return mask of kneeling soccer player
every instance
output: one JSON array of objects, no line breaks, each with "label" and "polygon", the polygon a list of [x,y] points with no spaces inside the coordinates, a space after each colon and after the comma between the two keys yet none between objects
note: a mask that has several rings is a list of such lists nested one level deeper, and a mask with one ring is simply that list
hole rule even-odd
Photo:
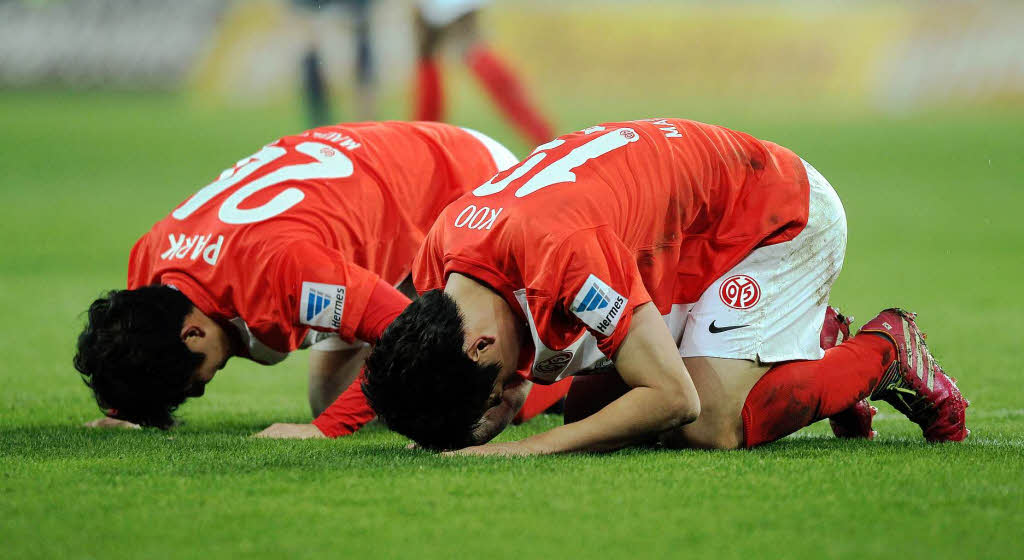
[{"label": "kneeling soccer player", "polygon": [[536,148],[528,158],[446,207],[434,225],[414,263],[413,278],[421,295],[386,330],[368,359],[364,392],[387,425],[431,449],[459,449],[480,440],[474,432],[482,413],[510,399],[527,379],[544,383],[614,367],[628,389],[592,414],[576,414],[580,420],[516,442],[469,447],[463,453],[524,454],[613,449],[660,438],[667,445],[709,448],[737,448],[772,441],[825,417],[858,418],[865,397],[885,399],[919,425],[931,442],[965,438],[964,399],[927,350],[912,314],[892,308],[882,312],[851,339],[825,352],[819,344],[831,285],[843,267],[847,221],[839,197],[823,177],[789,149],[720,127],[675,118],[603,124],[567,135]]},{"label": "kneeling soccer player", "polygon": [[[411,262],[430,224],[445,205],[516,160],[509,151],[483,134],[443,124],[390,122],[350,124],[320,128],[276,140],[227,170],[158,223],[136,243],[130,255],[127,290],[115,290],[92,303],[74,362],[102,407],[119,419],[146,426],[170,427],[174,410],[188,397],[201,396],[205,386],[233,355],[265,364],[278,363],[297,348],[311,347],[309,399],[315,424],[275,425],[263,435],[282,437],[340,436],[350,433],[375,417],[355,380],[366,355],[366,343],[374,343],[384,328],[410,301],[394,287],[407,278]],[[557,400],[557,391],[537,391],[542,401]]]}]

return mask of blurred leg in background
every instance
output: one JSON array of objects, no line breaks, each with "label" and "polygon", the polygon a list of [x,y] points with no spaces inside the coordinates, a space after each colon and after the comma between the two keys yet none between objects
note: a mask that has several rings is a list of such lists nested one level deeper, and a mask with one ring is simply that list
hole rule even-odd
[{"label": "blurred leg in background", "polygon": [[545,143],[554,136],[553,128],[529,97],[520,79],[504,61],[496,55],[480,34],[478,12],[485,0],[420,0],[417,5],[416,24],[418,35],[418,57],[415,84],[414,120],[441,121],[444,117],[444,98],[438,51],[445,42],[452,45],[502,113],[531,145]]},{"label": "blurred leg in background", "polygon": [[371,0],[293,0],[294,4],[302,10],[300,16],[303,22],[304,36],[308,38],[308,46],[301,60],[303,97],[307,110],[310,126],[321,126],[334,123],[336,119],[332,115],[329,90],[322,51],[323,38],[329,33],[334,33],[338,31],[336,18],[340,17],[351,23],[355,57],[354,71],[355,91],[354,107],[351,120],[374,120],[376,113],[377,87],[371,40]]},{"label": "blurred leg in background", "polygon": [[372,19],[370,6],[371,0],[350,0],[353,21],[355,25],[356,59],[356,87],[355,114],[356,120],[365,121],[376,120],[377,108],[377,82],[371,40]]}]

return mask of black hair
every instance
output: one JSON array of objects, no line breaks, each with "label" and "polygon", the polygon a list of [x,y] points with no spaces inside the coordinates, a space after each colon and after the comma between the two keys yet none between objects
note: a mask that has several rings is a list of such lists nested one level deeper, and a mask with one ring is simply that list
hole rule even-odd
[{"label": "black hair", "polygon": [[473,432],[487,408],[488,399],[500,369],[500,364],[480,365],[469,358],[463,349],[465,335],[463,318],[454,300],[441,290],[432,290],[414,301],[385,330],[366,361],[366,378],[362,385],[363,391],[375,411],[390,428],[408,437],[424,448],[436,450],[458,449],[474,443]]},{"label": "black hair", "polygon": [[194,373],[205,358],[204,354],[191,351],[180,338],[180,332],[187,314],[194,308],[187,297],[171,287],[155,285],[132,290],[112,290],[94,301],[87,310],[88,320],[78,339],[74,364],[86,385],[92,389],[97,404],[112,416],[142,425],[166,429],[174,425],[173,413],[188,396],[198,396],[202,389],[190,390]]}]

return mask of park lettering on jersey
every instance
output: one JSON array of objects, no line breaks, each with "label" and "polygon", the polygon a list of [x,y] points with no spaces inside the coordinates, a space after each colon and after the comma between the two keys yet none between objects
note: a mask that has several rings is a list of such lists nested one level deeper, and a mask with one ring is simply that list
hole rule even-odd
[{"label": "park lettering on jersey", "polygon": [[213,265],[217,263],[224,241],[223,235],[218,235],[216,241],[210,244],[213,234],[187,236],[183,234],[169,234],[168,239],[171,246],[159,256],[162,260],[183,259],[187,258],[195,262],[201,254],[206,263]]}]

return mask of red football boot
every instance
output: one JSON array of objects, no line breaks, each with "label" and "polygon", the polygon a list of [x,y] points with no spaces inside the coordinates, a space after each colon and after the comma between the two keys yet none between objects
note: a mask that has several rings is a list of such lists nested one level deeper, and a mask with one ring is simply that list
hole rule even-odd
[{"label": "red football boot", "polygon": [[[835,436],[841,438],[850,438],[873,439],[878,433],[872,429],[872,419],[878,409],[872,406],[865,400],[861,400],[849,408],[829,418],[830,425]],[[827,350],[850,338],[850,328],[853,318],[844,316],[837,308],[828,305],[820,337],[820,345],[823,350]]]},{"label": "red football boot", "polygon": [[878,433],[872,429],[872,420],[877,411],[876,407],[872,406],[865,400],[860,400],[849,408],[829,418],[830,425],[835,436],[839,438],[862,439],[874,439]]},{"label": "red football boot", "polygon": [[820,335],[820,345],[823,350],[827,350],[842,343],[844,341],[850,338],[850,326],[854,318],[845,316],[841,312],[838,308],[831,306],[827,306],[822,329]]},{"label": "red football boot", "polygon": [[924,437],[930,442],[962,441],[969,433],[965,425],[965,410],[969,403],[961,394],[954,380],[947,376],[927,348],[924,335],[915,323],[916,314],[896,308],[885,309],[874,319],[863,326],[858,333],[875,333],[885,336],[893,342],[897,350],[897,358],[883,376],[870,398],[884,400],[921,427]]}]

